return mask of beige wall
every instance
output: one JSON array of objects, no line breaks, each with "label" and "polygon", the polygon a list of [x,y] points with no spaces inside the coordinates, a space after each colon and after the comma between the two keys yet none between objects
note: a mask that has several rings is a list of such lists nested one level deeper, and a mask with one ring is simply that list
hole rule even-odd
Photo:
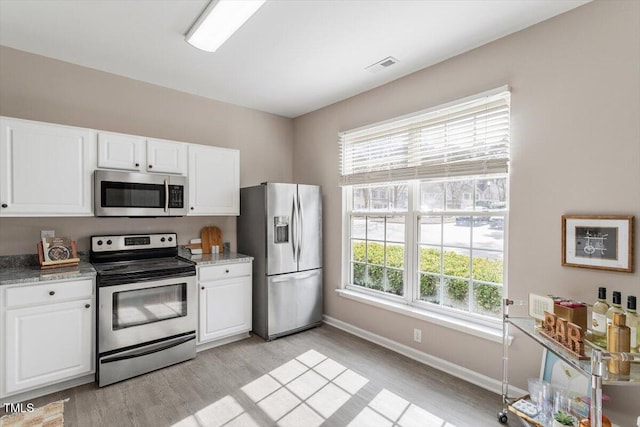
[{"label": "beige wall", "polygon": [[[561,215],[566,214],[620,214],[640,216],[640,1],[608,1],[591,3],[545,22],[378,88],[294,120],[294,180],[323,184],[324,199],[325,313],[330,316],[497,379],[501,379],[501,346],[469,335],[379,309],[341,297],[334,290],[340,286],[341,262],[341,191],[338,185],[338,132],[409,113],[507,84],[512,88],[512,156],[511,169],[508,277],[508,293],[510,298],[525,299],[529,292],[559,294],[593,302],[599,285],[627,294],[640,295],[639,273],[618,273],[562,267],[560,263]],[[526,378],[539,375],[541,350],[523,337],[516,336],[509,355],[513,383],[526,389]],[[640,388],[625,388],[610,392],[616,404],[615,408],[605,407],[614,414],[640,415],[640,409],[631,407],[631,401],[640,402]],[[412,342],[413,327],[423,328],[423,344]],[[631,425],[631,419],[619,415],[621,425]]]},{"label": "beige wall", "polygon": [[[292,178],[292,120],[271,114],[227,104],[126,78],[0,46],[0,115],[201,144],[239,149],[241,161],[240,186],[254,185],[266,180],[290,182]],[[76,238],[81,250],[88,250],[89,236],[102,233],[125,233],[139,231],[154,232],[177,231],[180,244],[198,236],[202,225],[216,225],[222,228],[224,240],[232,242],[232,250],[235,246],[235,217],[186,217],[162,219],[92,218],[0,218],[0,255],[34,253],[41,229],[55,229],[57,234]]]}]

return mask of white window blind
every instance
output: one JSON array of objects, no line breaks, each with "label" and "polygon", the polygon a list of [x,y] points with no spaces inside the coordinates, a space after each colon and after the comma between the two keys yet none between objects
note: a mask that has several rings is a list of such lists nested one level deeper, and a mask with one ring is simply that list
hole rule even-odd
[{"label": "white window blind", "polygon": [[498,89],[431,109],[357,129],[339,133],[341,185],[346,185],[441,177],[503,173],[508,172],[510,122],[510,94],[507,87]]}]

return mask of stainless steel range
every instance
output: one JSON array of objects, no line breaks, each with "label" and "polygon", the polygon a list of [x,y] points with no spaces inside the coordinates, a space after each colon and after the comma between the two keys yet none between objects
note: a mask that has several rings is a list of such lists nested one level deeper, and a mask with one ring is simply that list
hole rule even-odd
[{"label": "stainless steel range", "polygon": [[96,379],[100,387],[193,358],[197,355],[195,350],[197,318],[197,292],[195,264],[178,258],[177,236],[174,232],[157,234],[115,235],[91,236],[90,260],[97,272],[98,300],[97,325],[97,350]]}]

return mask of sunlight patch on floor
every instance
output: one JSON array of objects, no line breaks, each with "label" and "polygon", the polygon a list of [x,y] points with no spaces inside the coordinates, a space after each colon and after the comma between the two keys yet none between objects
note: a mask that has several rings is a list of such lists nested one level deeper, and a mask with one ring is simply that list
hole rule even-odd
[{"label": "sunlight patch on floor", "polygon": [[[310,350],[240,388],[278,427],[319,427],[346,403],[368,383],[368,379],[314,350]],[[449,423],[388,390],[382,389],[348,425],[349,427],[456,427]],[[258,423],[250,416],[236,399],[228,395],[173,425],[172,427],[259,427]]]}]

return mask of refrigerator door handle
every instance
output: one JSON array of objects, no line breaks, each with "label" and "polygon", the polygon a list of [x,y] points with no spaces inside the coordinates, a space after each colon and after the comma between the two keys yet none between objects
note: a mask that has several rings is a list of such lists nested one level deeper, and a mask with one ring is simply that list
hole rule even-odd
[{"label": "refrigerator door handle", "polygon": [[297,204],[298,228],[298,247],[297,258],[299,262],[301,255],[302,242],[303,218],[302,211],[301,198],[298,194],[297,200]]},{"label": "refrigerator door handle", "polygon": [[297,250],[296,245],[297,236],[296,223],[296,217],[297,219],[296,210],[296,206],[295,199],[296,198],[292,199],[291,222],[291,242],[293,253],[293,258],[297,265],[296,250]]}]

